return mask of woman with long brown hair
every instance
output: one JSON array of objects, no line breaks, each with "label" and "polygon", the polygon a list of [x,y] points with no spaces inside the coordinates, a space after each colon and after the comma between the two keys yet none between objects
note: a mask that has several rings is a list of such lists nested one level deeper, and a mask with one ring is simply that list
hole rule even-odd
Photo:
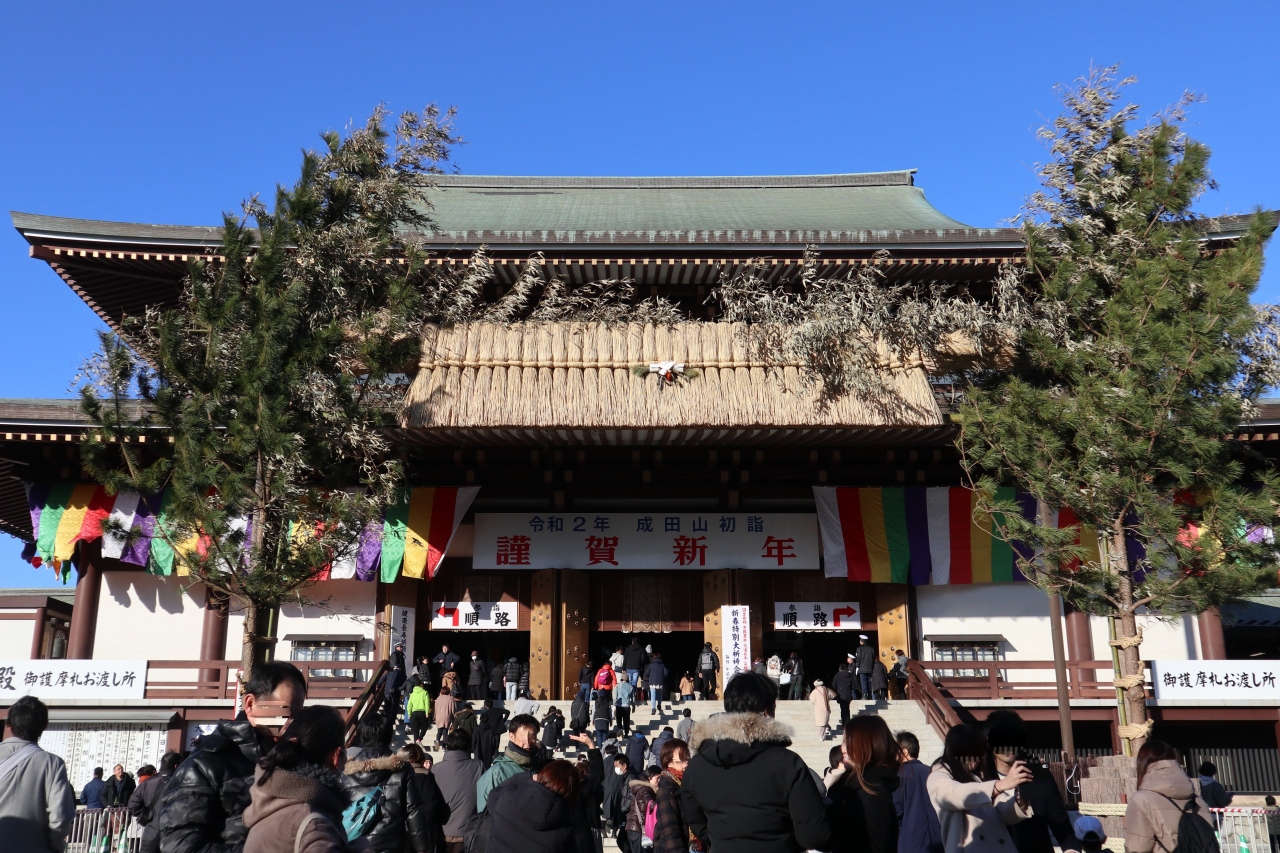
[{"label": "woman with long brown hair", "polygon": [[1162,851],[1173,851],[1178,845],[1179,825],[1184,810],[1194,812],[1205,821],[1206,841],[1213,842],[1213,828],[1207,804],[1196,794],[1192,783],[1184,770],[1178,752],[1171,746],[1158,740],[1148,740],[1139,750],[1137,757],[1137,790],[1130,796],[1125,819],[1125,845],[1127,853],[1149,853],[1159,846]]},{"label": "woman with long brown hair", "polygon": [[851,719],[846,727],[842,749],[844,773],[829,773],[829,819],[832,827],[831,846],[832,853],[897,853],[898,817],[893,796],[899,785],[900,750],[885,721],[878,716],[858,716]]},{"label": "woman with long brown hair", "polygon": [[1003,779],[992,771],[987,739],[980,727],[965,724],[951,727],[945,739],[943,756],[934,764],[927,783],[930,799],[939,817],[945,853],[1008,853],[1015,848],[1008,826],[1032,816],[1030,804],[1016,797],[1017,786],[1032,781],[1032,774],[1023,762],[1015,761]]},{"label": "woman with long brown hair", "polygon": [[496,787],[490,795],[486,808],[491,817],[487,853],[583,853],[576,836],[575,807],[580,795],[582,777],[575,765],[560,758],[547,763],[531,774],[518,776]]}]

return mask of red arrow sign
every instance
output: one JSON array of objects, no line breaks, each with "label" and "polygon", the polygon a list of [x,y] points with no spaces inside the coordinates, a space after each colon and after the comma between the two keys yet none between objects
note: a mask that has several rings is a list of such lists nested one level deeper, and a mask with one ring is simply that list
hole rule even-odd
[{"label": "red arrow sign", "polygon": [[843,616],[852,619],[857,612],[854,607],[846,607],[844,608],[835,608],[833,611],[833,623],[836,628],[841,627],[841,617]]},{"label": "red arrow sign", "polygon": [[459,625],[458,608],[450,608],[443,604],[442,604],[436,612],[440,617],[445,618],[452,617],[452,624],[455,628]]}]

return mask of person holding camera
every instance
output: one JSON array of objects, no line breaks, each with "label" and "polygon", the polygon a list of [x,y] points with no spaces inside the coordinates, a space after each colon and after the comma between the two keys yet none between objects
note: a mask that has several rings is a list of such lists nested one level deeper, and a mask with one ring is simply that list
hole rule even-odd
[{"label": "person holding camera", "polygon": [[939,817],[945,853],[1009,853],[1014,847],[1010,827],[1033,815],[1031,805],[1021,794],[1018,787],[1032,781],[1032,774],[1023,761],[1014,761],[1005,776],[999,777],[993,769],[993,763],[984,733],[978,726],[965,724],[952,727],[946,736],[943,755],[933,766],[927,782],[929,797]]},{"label": "person holding camera", "polygon": [[1020,787],[1021,794],[1030,803],[1033,813],[1030,818],[1010,827],[1017,853],[1054,853],[1054,844],[1050,836],[1051,831],[1062,851],[1079,851],[1081,847],[1056,782],[1046,767],[1026,754],[1027,737],[1024,722],[1016,712],[1008,710],[996,710],[988,715],[984,726],[987,732],[988,745],[992,752],[993,770],[998,777],[1007,777],[1013,764],[1020,760],[1031,771],[1032,779]]}]

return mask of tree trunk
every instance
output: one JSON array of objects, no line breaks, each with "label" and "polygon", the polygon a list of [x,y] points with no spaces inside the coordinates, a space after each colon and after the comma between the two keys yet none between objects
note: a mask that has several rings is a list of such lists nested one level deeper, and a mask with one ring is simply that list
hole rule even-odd
[{"label": "tree trunk", "polygon": [[241,682],[246,685],[251,678],[253,667],[256,661],[256,635],[258,620],[258,608],[256,603],[245,599],[242,638],[241,673]]},{"label": "tree trunk", "polygon": [[[1136,611],[1134,607],[1133,582],[1125,545],[1123,519],[1118,519],[1113,522],[1111,534],[1108,538],[1109,561],[1118,578],[1118,593],[1121,609],[1117,615],[1118,641],[1137,637]],[[1123,700],[1127,718],[1127,723],[1130,727],[1144,725],[1147,721],[1144,683],[1140,678],[1137,684],[1123,689]],[[1118,649],[1122,677],[1141,676],[1143,672],[1143,665],[1138,645],[1126,645]],[[1129,738],[1131,755],[1136,754],[1146,740],[1145,736]]]}]

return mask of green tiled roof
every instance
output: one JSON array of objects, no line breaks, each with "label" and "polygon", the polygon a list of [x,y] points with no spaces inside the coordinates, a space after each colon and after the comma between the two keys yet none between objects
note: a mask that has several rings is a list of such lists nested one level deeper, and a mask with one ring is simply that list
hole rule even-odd
[{"label": "green tiled roof", "polygon": [[911,171],[811,176],[582,178],[572,177],[441,176],[438,191],[432,195],[433,215],[442,236],[467,242],[481,235],[506,236],[518,242],[542,241],[555,234],[551,241],[613,242],[626,234],[645,242],[686,238],[689,242],[758,241],[783,232],[830,236],[868,233],[970,231],[968,227],[936,210],[913,183]]}]

